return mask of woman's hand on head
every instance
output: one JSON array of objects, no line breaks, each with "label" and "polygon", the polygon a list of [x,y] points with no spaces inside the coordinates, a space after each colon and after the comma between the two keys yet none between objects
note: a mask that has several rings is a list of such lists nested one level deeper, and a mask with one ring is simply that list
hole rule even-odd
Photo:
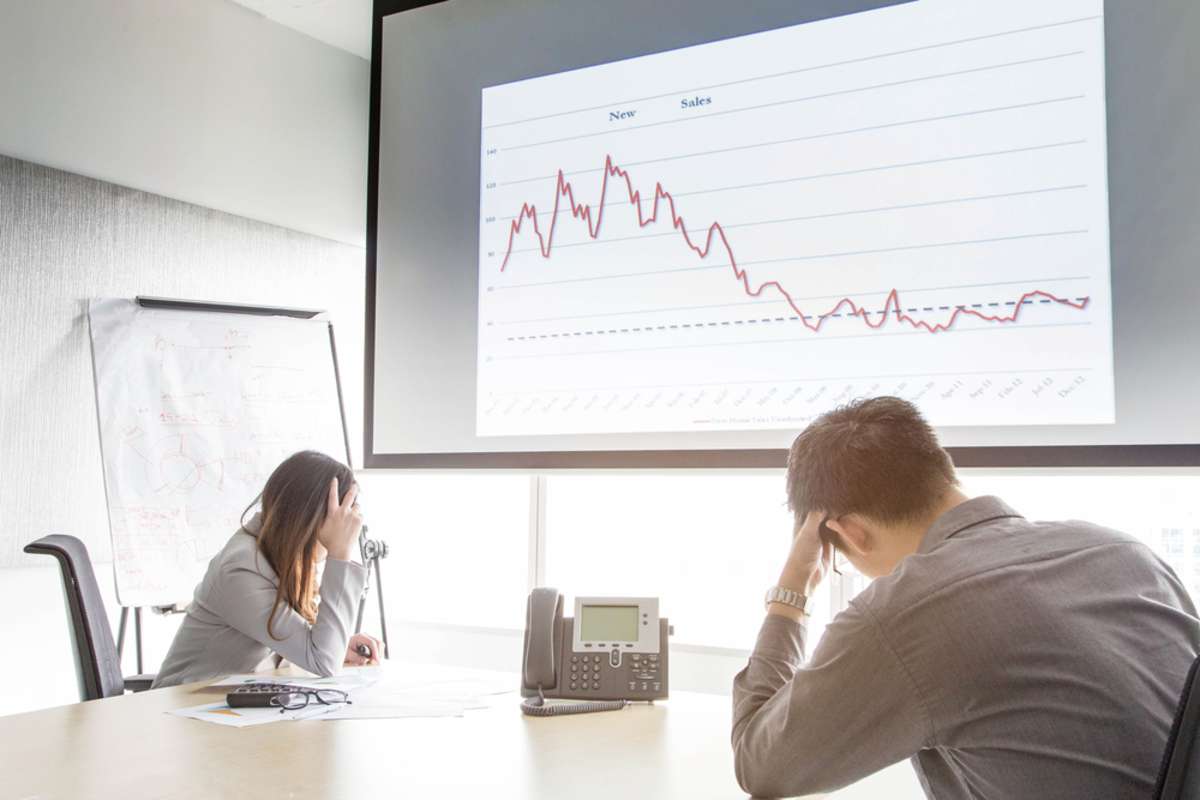
[{"label": "woman's hand on head", "polygon": [[350,560],[354,545],[361,529],[363,521],[360,511],[355,503],[358,492],[357,484],[353,484],[339,503],[339,485],[338,478],[331,479],[325,517],[317,532],[318,542],[327,550],[329,558],[339,560]]},{"label": "woman's hand on head", "polygon": [[[344,663],[347,666],[357,666],[378,665],[382,647],[381,643],[375,638],[365,634],[357,633],[350,638]],[[364,656],[358,651],[359,647],[365,647],[369,652],[370,656]]]}]

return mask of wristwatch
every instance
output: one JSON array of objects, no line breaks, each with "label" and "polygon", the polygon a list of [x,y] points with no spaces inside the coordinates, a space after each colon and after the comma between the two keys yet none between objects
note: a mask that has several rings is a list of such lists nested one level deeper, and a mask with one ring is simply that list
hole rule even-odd
[{"label": "wristwatch", "polygon": [[772,603],[779,603],[797,609],[803,613],[807,613],[806,608],[807,598],[804,594],[788,589],[779,586],[775,586],[768,590],[764,603],[767,607]]}]

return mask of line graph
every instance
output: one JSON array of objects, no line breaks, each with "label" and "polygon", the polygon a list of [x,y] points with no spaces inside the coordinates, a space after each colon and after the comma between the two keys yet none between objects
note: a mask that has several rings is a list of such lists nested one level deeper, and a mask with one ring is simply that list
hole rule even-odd
[{"label": "line graph", "polygon": [[[1102,2],[1067,0],[1061,3],[929,0],[484,89],[481,122],[479,314],[476,426],[479,436],[792,428],[849,397],[890,391],[915,400],[937,425],[1097,424],[1113,421]],[[845,383],[827,378],[835,373],[859,376]]]},{"label": "line graph", "polygon": [[526,202],[510,226],[507,247],[499,268],[502,273],[506,270],[517,238],[527,219],[539,244],[538,249],[544,259],[550,258],[562,200],[566,199],[571,216],[586,223],[588,236],[593,240],[598,239],[606,207],[610,176],[623,180],[630,205],[634,207],[639,229],[657,221],[661,202],[665,200],[670,224],[679,233],[687,247],[702,259],[707,257],[713,246],[719,243],[726,253],[733,273],[746,295],[757,298],[768,289],[778,292],[809,331],[819,332],[827,319],[833,318],[845,309],[869,327],[879,329],[894,315],[895,320],[932,333],[949,330],[961,315],[970,315],[988,322],[1016,322],[1027,300],[1038,299],[1061,304],[1079,310],[1086,308],[1089,298],[1072,299],[1059,297],[1040,289],[1027,291],[1014,303],[1010,314],[992,314],[966,304],[943,308],[952,311],[945,322],[933,323],[910,316],[913,309],[905,309],[895,288],[889,291],[882,310],[873,312],[861,307],[848,297],[841,298],[829,311],[813,315],[802,310],[788,290],[775,280],[764,281],[753,288],[748,271],[739,266],[725,230],[716,220],[707,227],[703,245],[694,241],[676,207],[674,198],[660,183],[656,183],[649,213],[644,215],[640,190],[636,190],[628,172],[613,162],[612,155],[605,158],[602,182],[594,216],[591,205],[576,201],[573,185],[558,171],[554,207],[549,213],[551,222],[545,236],[539,228],[537,206]]}]

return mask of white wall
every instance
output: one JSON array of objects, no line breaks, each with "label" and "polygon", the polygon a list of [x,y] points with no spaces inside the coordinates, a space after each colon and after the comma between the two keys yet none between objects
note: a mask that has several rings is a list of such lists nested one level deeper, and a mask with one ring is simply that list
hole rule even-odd
[{"label": "white wall", "polygon": [[0,153],[360,246],[365,240],[366,157],[368,122],[369,66],[365,60],[278,25],[239,5],[219,0],[0,0]]},{"label": "white wall", "polygon": [[[130,297],[139,294],[327,309],[338,333],[343,379],[353,445],[361,441],[363,287],[363,253],[359,248],[313,237],[0,156],[0,366],[0,614],[0,629],[6,652],[38,653],[38,658],[0,658],[0,713],[74,700],[66,622],[52,560],[20,554],[23,544],[49,533],[67,533],[82,539],[91,550],[101,588],[111,594],[112,575],[85,306],[88,297]],[[154,670],[165,649],[159,648],[146,665]],[[115,599],[108,595],[110,615],[115,612]]]},{"label": "white wall", "polygon": [[[5,644],[0,665],[0,715],[77,700],[65,612],[57,570],[14,552],[18,545],[50,532],[71,533],[98,543],[96,571],[115,627],[117,607],[112,593],[84,303],[91,296],[147,294],[331,309],[338,335],[355,451],[360,441],[364,267],[363,255],[369,72],[366,61],[287,29],[224,0],[0,0],[0,156],[11,156],[328,238],[319,239],[67,175],[39,173],[10,160],[0,168],[0,469],[1,563],[23,565],[0,570],[0,628]],[[178,620],[146,615],[146,669],[156,669]],[[88,221],[79,204],[105,200],[110,216]],[[125,670],[134,671],[132,646],[126,654]]]}]

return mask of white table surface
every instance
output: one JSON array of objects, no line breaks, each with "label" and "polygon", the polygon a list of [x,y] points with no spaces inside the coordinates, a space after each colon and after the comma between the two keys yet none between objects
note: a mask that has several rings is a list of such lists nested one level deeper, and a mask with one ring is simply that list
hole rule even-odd
[{"label": "white table surface", "polygon": [[[636,704],[622,711],[552,718],[530,718],[519,713],[517,692],[490,697],[488,709],[468,711],[464,717],[283,722],[253,728],[235,729],[177,717],[163,712],[220,700],[224,692],[195,684],[0,718],[0,797],[74,800],[81,798],[170,798],[177,800],[220,798],[388,798],[392,797],[587,800],[745,798],[734,777],[729,739],[731,711],[729,697],[680,692],[655,705]],[[383,674],[404,680],[422,668],[392,663]],[[447,668],[441,674],[450,677],[481,674]]]}]

